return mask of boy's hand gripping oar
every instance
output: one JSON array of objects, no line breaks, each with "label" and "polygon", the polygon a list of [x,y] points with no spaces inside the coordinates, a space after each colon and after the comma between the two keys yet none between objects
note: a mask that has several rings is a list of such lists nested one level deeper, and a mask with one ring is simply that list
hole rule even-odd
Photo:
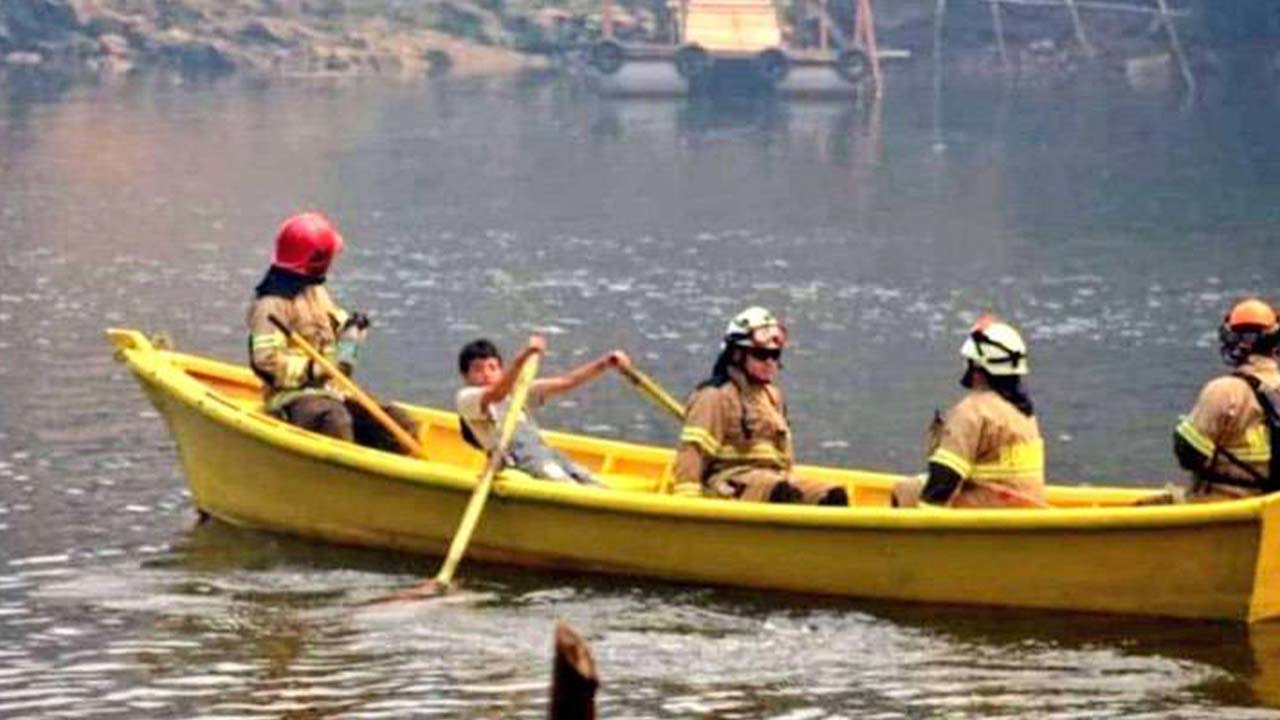
[{"label": "boy's hand gripping oar", "polygon": [[498,443],[491,453],[471,495],[458,528],[451,543],[445,560],[435,577],[395,596],[395,599],[409,599],[432,596],[448,590],[452,583],[454,574],[470,541],[487,501],[495,477],[505,464],[505,459],[539,365],[539,353],[535,352],[522,366],[511,394],[511,399],[500,426]]},{"label": "boy's hand gripping oar", "polygon": [[351,397],[355,400],[391,434],[410,455],[416,458],[424,458],[424,451],[420,444],[401,426],[383,411],[379,404],[297,333],[290,329],[274,316],[269,316],[269,321],[287,337],[288,341],[302,351]]},{"label": "boy's hand gripping oar", "polygon": [[653,379],[641,371],[628,364],[618,366],[619,372],[635,387],[641,392],[678,419],[683,420],[685,413],[684,405],[673,397]]}]

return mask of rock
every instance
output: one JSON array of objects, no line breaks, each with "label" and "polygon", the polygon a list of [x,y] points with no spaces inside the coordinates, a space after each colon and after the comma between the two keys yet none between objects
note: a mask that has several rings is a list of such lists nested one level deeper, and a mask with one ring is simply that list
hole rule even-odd
[{"label": "rock", "polygon": [[98,57],[88,58],[85,62],[86,68],[92,72],[106,76],[120,76],[125,75],[135,70],[134,64],[126,58],[108,55]]},{"label": "rock", "polygon": [[450,34],[484,44],[492,44],[501,33],[501,24],[493,14],[471,5],[447,0],[442,0],[438,7],[440,29]]},{"label": "rock", "polygon": [[423,54],[423,59],[427,64],[427,73],[431,76],[438,76],[447,73],[454,63],[452,57],[448,52],[438,49],[428,49]]},{"label": "rock", "polygon": [[44,61],[43,56],[38,53],[26,51],[16,51],[8,53],[4,57],[4,64],[13,67],[32,67],[41,65]]},{"label": "rock", "polygon": [[1139,91],[1154,93],[1166,92],[1173,86],[1175,74],[1173,56],[1169,52],[1156,55],[1132,58],[1125,61],[1125,76],[1130,86]]},{"label": "rock", "polygon": [[170,28],[155,39],[154,54],[161,63],[175,68],[187,75],[199,75],[212,76],[225,75],[235,70],[236,64],[233,51],[225,41],[196,39],[189,32],[176,28]]},{"label": "rock", "polygon": [[234,35],[241,41],[253,44],[275,45],[281,47],[288,47],[296,44],[293,29],[287,21],[267,18],[253,18],[243,24]]},{"label": "rock", "polygon": [[1054,40],[1049,38],[1043,38],[1031,42],[1028,46],[1028,51],[1034,55],[1050,55],[1056,53],[1057,46]]},{"label": "rock", "polygon": [[301,12],[315,15],[328,19],[335,19],[341,16],[346,10],[343,0],[302,0],[301,7]]},{"label": "rock", "polygon": [[351,62],[346,58],[335,53],[330,53],[326,58],[324,64],[325,69],[331,71],[345,71],[351,68]]},{"label": "rock", "polygon": [[131,49],[128,40],[120,34],[104,34],[98,38],[99,47],[103,55],[110,57],[126,57],[131,53]]},{"label": "rock", "polygon": [[14,46],[27,46],[38,41],[59,39],[65,37],[80,27],[80,20],[74,7],[64,0],[1,0],[0,5],[0,25]]}]

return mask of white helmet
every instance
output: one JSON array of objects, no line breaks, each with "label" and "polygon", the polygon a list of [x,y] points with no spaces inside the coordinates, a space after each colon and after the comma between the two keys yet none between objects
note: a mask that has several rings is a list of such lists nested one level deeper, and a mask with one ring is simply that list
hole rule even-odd
[{"label": "white helmet", "polygon": [[729,323],[725,331],[724,340],[726,346],[735,345],[745,347],[756,347],[781,349],[785,346],[787,338],[786,329],[778,319],[766,308],[754,306],[746,309],[736,315]]},{"label": "white helmet", "polygon": [[1010,325],[990,315],[981,318],[975,323],[959,354],[993,376],[1011,376],[1026,375],[1028,371],[1028,356],[1027,347],[1021,335]]}]

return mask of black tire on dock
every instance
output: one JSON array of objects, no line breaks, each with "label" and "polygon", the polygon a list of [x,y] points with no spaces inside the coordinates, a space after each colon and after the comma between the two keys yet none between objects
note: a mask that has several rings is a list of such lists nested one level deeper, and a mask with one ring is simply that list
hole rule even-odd
[{"label": "black tire on dock", "polygon": [[834,67],[835,71],[842,79],[851,84],[858,84],[867,78],[870,73],[871,67],[870,59],[866,52],[859,48],[848,48],[841,51],[837,56]]},{"label": "black tire on dock", "polygon": [[606,39],[595,43],[590,50],[590,64],[604,75],[611,75],[617,73],[625,63],[625,51],[619,43],[613,40]]},{"label": "black tire on dock", "polygon": [[762,80],[769,85],[776,85],[784,80],[790,71],[790,59],[779,49],[768,49],[761,52],[754,61],[756,71]]},{"label": "black tire on dock", "polygon": [[707,74],[711,66],[711,60],[706,51],[695,45],[688,45],[679,49],[675,54],[674,61],[677,72],[687,81],[695,80]]}]

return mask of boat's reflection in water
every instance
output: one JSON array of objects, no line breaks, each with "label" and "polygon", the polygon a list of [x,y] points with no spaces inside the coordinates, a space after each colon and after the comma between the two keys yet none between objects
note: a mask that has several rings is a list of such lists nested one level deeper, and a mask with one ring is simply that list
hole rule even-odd
[{"label": "boat's reflection in water", "polygon": [[[274,678],[286,678],[299,687],[316,684],[341,695],[373,692],[343,675],[314,675],[317,664],[364,664],[382,674],[380,683],[411,683],[419,672],[437,679],[451,668],[504,660],[494,671],[531,703],[542,680],[539,648],[548,647],[553,620],[563,617],[577,624],[593,642],[607,684],[603,697],[625,698],[625,707],[669,710],[670,697],[723,710],[795,711],[794,692],[809,692],[808,707],[933,711],[979,699],[992,716],[1015,716],[1015,710],[1053,712],[1092,709],[1110,717],[1129,709],[1183,708],[1204,703],[1209,717],[1225,706],[1280,706],[1280,624],[1256,625],[850,600],[676,585],[662,582],[465,564],[460,594],[415,606],[365,607],[365,602],[435,571],[437,559],[322,545],[236,528],[214,521],[194,528],[170,553],[144,566],[143,573],[167,577],[172,618],[189,637],[207,638],[194,662],[266,662]],[[184,607],[221,595],[220,612],[190,613]],[[457,698],[429,679],[418,689]],[[247,644],[222,643],[229,627]],[[696,670],[678,664],[700,657]],[[221,659],[217,646],[236,656]]]}]

